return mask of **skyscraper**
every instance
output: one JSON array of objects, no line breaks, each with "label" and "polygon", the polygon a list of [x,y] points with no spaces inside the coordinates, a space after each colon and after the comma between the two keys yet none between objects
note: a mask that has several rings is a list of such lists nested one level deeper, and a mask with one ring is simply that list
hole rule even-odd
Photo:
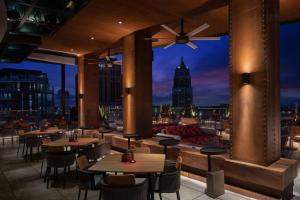
[{"label": "skyscraper", "polygon": [[121,98],[122,92],[122,80],[121,65],[119,64],[112,64],[112,66],[108,67],[107,63],[102,63],[102,65],[100,65],[99,78],[99,85],[100,83],[99,92],[99,101],[100,105],[109,106],[121,106],[122,104],[122,96]]},{"label": "skyscraper", "polygon": [[50,88],[47,75],[41,71],[37,70],[29,70],[17,69],[5,68],[0,70],[0,110],[5,111],[29,111],[29,113],[38,112],[44,114],[52,112],[51,108],[52,109],[54,105],[53,100],[53,89]]},{"label": "skyscraper", "polygon": [[191,81],[190,72],[183,60],[183,57],[181,57],[181,61],[179,66],[175,69],[174,79],[173,80],[172,99],[172,103],[173,107],[185,107],[193,104],[193,90],[191,86]]}]

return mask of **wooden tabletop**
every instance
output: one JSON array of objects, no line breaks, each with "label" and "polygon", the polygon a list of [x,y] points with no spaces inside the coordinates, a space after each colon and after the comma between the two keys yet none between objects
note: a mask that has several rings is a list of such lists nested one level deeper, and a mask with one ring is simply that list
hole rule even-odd
[{"label": "wooden tabletop", "polygon": [[121,162],[121,158],[122,154],[111,154],[106,156],[91,167],[88,169],[92,171],[109,172],[116,172],[137,173],[139,172],[144,173],[148,173],[163,172],[164,168],[165,159],[165,155],[163,154],[134,154],[134,157],[136,161],[135,163],[127,163]]},{"label": "wooden tabletop", "polygon": [[26,132],[21,135],[50,135],[59,133],[65,130],[61,129],[55,128],[50,128],[48,129],[43,131],[37,130]]},{"label": "wooden tabletop", "polygon": [[75,142],[71,142],[70,143],[69,138],[64,138],[56,140],[55,141],[44,144],[43,145],[43,146],[54,147],[65,147],[69,146],[82,147],[91,145],[96,143],[100,140],[97,138],[77,138],[79,139]]}]

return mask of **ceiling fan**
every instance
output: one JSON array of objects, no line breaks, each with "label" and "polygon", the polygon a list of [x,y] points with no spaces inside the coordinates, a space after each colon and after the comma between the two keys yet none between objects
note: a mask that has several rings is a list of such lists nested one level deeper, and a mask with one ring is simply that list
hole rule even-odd
[{"label": "ceiling fan", "polygon": [[110,51],[110,49],[108,49],[107,57],[106,55],[105,58],[100,58],[99,68],[100,67],[108,67],[110,68],[114,66],[112,65],[121,65],[122,63],[122,61],[117,60],[117,58],[113,56],[111,56]]},{"label": "ceiling fan", "polygon": [[[175,39],[175,41],[171,43],[164,47],[165,50],[175,44],[185,44],[194,49],[199,48],[191,41],[202,40],[220,40],[220,37],[195,37],[193,36],[204,30],[210,27],[210,25],[206,23],[198,27],[192,31],[188,33],[185,33],[184,30],[184,21],[182,17],[181,22],[181,31],[178,33],[166,25],[161,25],[164,29],[176,36]],[[150,40],[153,42],[158,42],[159,40],[168,39],[174,39],[172,38],[145,38],[145,40]]]}]

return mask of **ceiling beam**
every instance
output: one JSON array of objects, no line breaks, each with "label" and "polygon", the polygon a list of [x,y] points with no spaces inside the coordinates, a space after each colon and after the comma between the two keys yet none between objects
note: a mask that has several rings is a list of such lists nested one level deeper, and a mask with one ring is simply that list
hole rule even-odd
[{"label": "ceiling beam", "polygon": [[32,11],[35,5],[37,4],[38,0],[33,0],[33,1],[30,6],[27,10],[23,17],[17,26],[15,30],[17,30],[21,28],[28,18]]},{"label": "ceiling beam", "polygon": [[[226,6],[228,6],[229,0],[208,0],[207,2],[200,6],[183,14],[182,17],[186,19],[194,17],[203,15],[213,10]],[[123,38],[122,38],[117,41],[111,45],[109,45],[104,48],[96,50],[94,52],[87,54],[90,55],[98,55],[103,56],[107,55],[107,49],[111,49],[111,55],[117,54],[122,52],[122,42]],[[158,33],[164,29],[161,27],[161,23],[156,25],[152,26],[145,29],[151,33],[151,35],[154,35]],[[180,25],[179,21],[180,17],[177,18],[179,19],[174,19],[174,20],[163,23],[164,24],[168,25],[169,27],[174,28],[178,27]]]}]

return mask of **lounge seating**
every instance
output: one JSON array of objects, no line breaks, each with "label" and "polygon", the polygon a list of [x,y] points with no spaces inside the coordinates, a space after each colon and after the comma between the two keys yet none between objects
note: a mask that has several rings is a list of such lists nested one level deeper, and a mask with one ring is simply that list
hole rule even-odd
[{"label": "lounge seating", "polygon": [[108,175],[106,179],[102,184],[102,194],[103,200],[121,200],[119,199],[126,200],[143,200],[147,199],[148,193],[148,183],[147,179],[141,178],[137,178],[136,179],[134,175],[127,174],[129,175]]},{"label": "lounge seating", "polygon": [[168,135],[176,136],[180,136],[181,138],[181,143],[188,145],[196,146],[213,145],[219,145],[219,138],[216,134],[215,130],[211,129],[202,128],[197,124],[193,124],[189,125],[185,125],[169,126],[165,128],[163,132]]}]

